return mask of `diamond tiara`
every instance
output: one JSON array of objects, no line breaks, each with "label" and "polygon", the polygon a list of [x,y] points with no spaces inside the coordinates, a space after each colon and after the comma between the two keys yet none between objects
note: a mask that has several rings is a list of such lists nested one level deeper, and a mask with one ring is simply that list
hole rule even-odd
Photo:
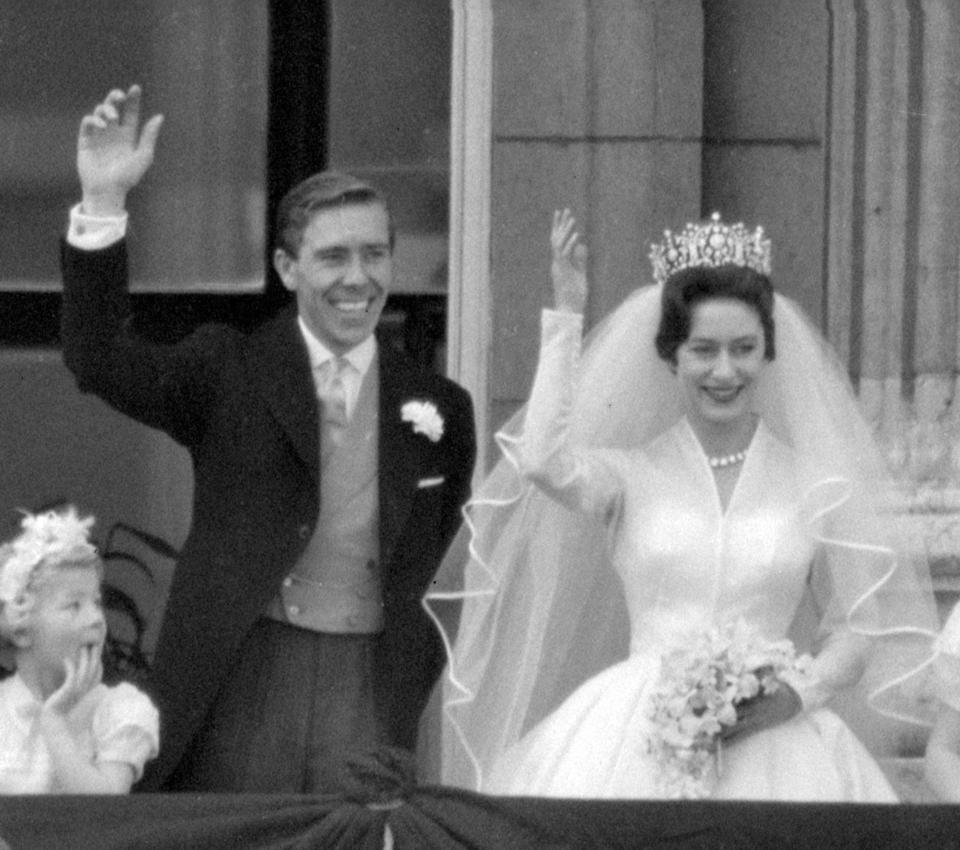
[{"label": "diamond tiara", "polygon": [[689,267],[733,265],[744,266],[763,274],[770,274],[771,242],[764,235],[762,227],[757,227],[753,233],[748,232],[742,223],[727,225],[722,223],[718,212],[714,212],[708,222],[688,223],[682,232],[674,234],[669,230],[664,231],[664,242],[652,244],[649,257],[652,264],[654,281],[658,284],[665,282],[672,274]]}]

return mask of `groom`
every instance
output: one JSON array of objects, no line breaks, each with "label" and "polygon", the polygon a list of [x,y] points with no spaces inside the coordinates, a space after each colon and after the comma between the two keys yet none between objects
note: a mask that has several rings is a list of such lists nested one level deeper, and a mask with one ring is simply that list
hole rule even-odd
[{"label": "groom", "polygon": [[155,654],[150,688],[161,712],[161,752],[140,785],[140,789],[273,792],[336,792],[343,787],[349,758],[385,745],[415,748],[418,720],[443,661],[442,647],[419,603],[457,526],[476,456],[472,405],[464,390],[444,378],[423,373],[373,334],[391,286],[394,233],[386,201],[373,187],[349,176],[324,171],[290,190],[278,210],[274,267],[296,303],[249,335],[224,326],[204,325],[175,345],[157,347],[137,337],[130,327],[125,198],[150,166],[162,116],[139,125],[140,89],[113,90],[81,123],[77,149],[83,202],[74,208],[62,254],[64,357],[81,390],[94,393],[125,414],[170,434],[191,452],[194,475],[193,522],[176,568]]}]

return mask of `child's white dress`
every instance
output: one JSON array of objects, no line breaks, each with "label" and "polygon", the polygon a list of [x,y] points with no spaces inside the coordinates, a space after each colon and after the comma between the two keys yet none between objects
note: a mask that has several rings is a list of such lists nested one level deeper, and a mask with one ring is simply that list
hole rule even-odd
[{"label": "child's white dress", "polygon": [[[115,686],[99,685],[90,691],[70,713],[68,722],[76,738],[94,762],[119,762],[128,764],[133,768],[135,780],[140,778],[145,763],[157,755],[159,744],[159,714],[148,696],[131,684],[122,683]],[[31,794],[58,793],[47,747],[38,733],[36,721],[41,704],[17,674],[0,681],[0,794]]]}]

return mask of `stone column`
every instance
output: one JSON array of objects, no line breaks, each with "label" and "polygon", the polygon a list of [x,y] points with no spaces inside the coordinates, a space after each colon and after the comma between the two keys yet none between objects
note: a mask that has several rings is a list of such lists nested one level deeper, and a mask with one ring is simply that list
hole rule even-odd
[{"label": "stone column", "polygon": [[860,246],[859,233],[856,227],[858,185],[855,180],[858,144],[862,135],[858,130],[858,80],[857,57],[858,29],[854,3],[849,0],[832,0],[829,7],[831,24],[831,74],[828,84],[826,175],[827,179],[825,269],[826,276],[827,334],[843,362],[849,364],[852,346],[852,282],[859,274],[856,260]]},{"label": "stone column", "polygon": [[152,288],[237,291],[243,286],[258,290],[263,284],[266,142],[268,22],[265,6],[233,0],[203,5],[187,0],[168,0],[153,10],[151,45],[153,55],[145,58],[145,114],[163,111],[166,117],[153,167],[141,190],[131,197],[138,240],[137,282]]},{"label": "stone column", "polygon": [[958,365],[958,232],[960,228],[960,6],[953,0],[926,0],[922,3],[923,19],[923,56],[921,116],[921,150],[918,179],[920,192],[918,232],[917,307],[917,334],[914,366],[916,413],[924,421],[947,417],[954,424],[960,418],[954,406]]},{"label": "stone column", "polygon": [[829,93],[830,142],[828,156],[827,300],[829,336],[852,373],[867,414],[909,477],[922,477],[927,473],[915,467],[924,453],[924,466],[943,471],[943,459],[930,449],[930,428],[953,427],[954,375],[958,366],[958,278],[957,223],[960,218],[960,9],[952,0],[880,0],[866,4],[835,0],[830,5],[832,28],[832,75]]},{"label": "stone column", "polygon": [[960,592],[960,413],[957,409],[957,375],[960,370],[960,264],[958,260],[960,204],[960,6],[953,0],[876,0],[869,3],[835,0],[830,3],[833,63],[829,92],[830,147],[828,155],[827,302],[829,306],[828,333],[855,380],[863,407],[884,446],[893,471],[902,484],[904,525],[931,565],[941,605],[945,611]]},{"label": "stone column", "polygon": [[910,21],[904,0],[883,0],[865,6],[866,70],[863,126],[864,130],[861,204],[857,213],[862,217],[862,292],[855,298],[859,303],[860,346],[848,352],[859,379],[860,398],[869,419],[884,433],[900,433],[905,419],[902,379],[909,347],[905,345],[903,321],[908,295],[907,243],[910,237],[908,223],[908,185],[910,181],[908,143],[910,112]]}]

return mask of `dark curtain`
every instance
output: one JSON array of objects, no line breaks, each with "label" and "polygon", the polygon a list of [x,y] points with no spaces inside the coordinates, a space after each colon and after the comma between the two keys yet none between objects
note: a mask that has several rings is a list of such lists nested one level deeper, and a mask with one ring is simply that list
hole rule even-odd
[{"label": "dark curtain", "polygon": [[273,224],[277,207],[284,193],[300,180],[324,168],[327,162],[326,117],[326,96],[329,78],[329,11],[327,2],[303,2],[299,0],[270,0],[270,53],[268,87],[267,216],[266,297],[270,308],[287,301],[287,294],[272,267]]}]

